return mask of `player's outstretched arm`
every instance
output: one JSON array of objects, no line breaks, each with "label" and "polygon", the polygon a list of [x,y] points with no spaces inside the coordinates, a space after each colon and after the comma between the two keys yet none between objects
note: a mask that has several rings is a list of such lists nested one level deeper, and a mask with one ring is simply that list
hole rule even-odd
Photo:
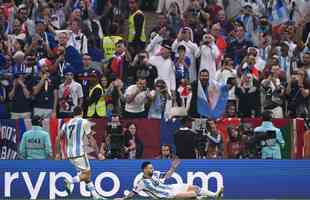
[{"label": "player's outstretched arm", "polygon": [[164,179],[171,177],[173,173],[174,173],[181,162],[181,160],[177,158],[173,160],[170,168],[168,172],[165,174]]}]

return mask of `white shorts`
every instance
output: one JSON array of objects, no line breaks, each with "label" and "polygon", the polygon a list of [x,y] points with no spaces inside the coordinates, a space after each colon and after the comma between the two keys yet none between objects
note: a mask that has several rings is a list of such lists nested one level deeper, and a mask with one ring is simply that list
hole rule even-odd
[{"label": "white shorts", "polygon": [[69,158],[70,162],[74,165],[78,172],[79,171],[88,171],[90,170],[90,166],[89,161],[86,155],[83,156],[75,158]]},{"label": "white shorts", "polygon": [[172,189],[169,195],[169,198],[175,198],[175,197],[178,193],[182,193],[187,192],[189,185],[187,184],[173,184],[171,185]]}]

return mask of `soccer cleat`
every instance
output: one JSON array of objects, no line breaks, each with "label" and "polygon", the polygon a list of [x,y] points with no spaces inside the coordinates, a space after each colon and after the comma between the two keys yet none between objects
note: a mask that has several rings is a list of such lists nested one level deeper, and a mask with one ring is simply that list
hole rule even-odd
[{"label": "soccer cleat", "polygon": [[215,200],[221,200],[222,194],[223,196],[224,188],[223,186],[216,194],[215,196]]},{"label": "soccer cleat", "polygon": [[65,189],[69,196],[70,195],[73,193],[73,184],[66,179],[64,179],[64,181]]}]

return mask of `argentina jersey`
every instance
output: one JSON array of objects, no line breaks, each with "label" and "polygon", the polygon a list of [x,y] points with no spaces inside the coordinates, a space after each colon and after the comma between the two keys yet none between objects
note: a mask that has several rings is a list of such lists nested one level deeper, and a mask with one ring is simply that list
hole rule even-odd
[{"label": "argentina jersey", "polygon": [[67,143],[67,152],[68,158],[73,158],[82,156],[85,154],[84,147],[84,139],[87,135],[91,133],[91,129],[90,124],[87,120],[80,117],[76,117],[72,119],[67,123],[62,126],[62,134],[66,135]]},{"label": "argentina jersey", "polygon": [[164,184],[163,182],[164,181],[160,179],[160,173],[155,173],[154,171],[154,175],[149,179],[143,178],[139,180],[133,190],[133,192],[137,193],[142,192],[146,193],[148,196],[154,199],[157,199],[170,198],[172,190],[173,189],[172,186]]}]

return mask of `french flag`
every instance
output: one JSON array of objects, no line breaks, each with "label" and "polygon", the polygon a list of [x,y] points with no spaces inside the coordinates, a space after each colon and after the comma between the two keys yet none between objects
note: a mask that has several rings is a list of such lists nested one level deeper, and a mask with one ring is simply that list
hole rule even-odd
[{"label": "french flag", "polygon": [[226,106],[228,99],[228,88],[226,85],[222,85],[216,81],[214,80],[210,80],[209,83],[208,89],[204,90],[200,81],[199,79],[198,83],[197,100],[197,110],[200,115],[211,119],[217,119],[221,117],[224,113],[226,108]]},{"label": "french flag", "polygon": [[287,8],[283,0],[276,0],[276,1],[275,5],[273,5],[271,13],[269,19],[274,27],[275,26],[276,26],[284,23],[288,21],[289,21],[289,13]]}]

